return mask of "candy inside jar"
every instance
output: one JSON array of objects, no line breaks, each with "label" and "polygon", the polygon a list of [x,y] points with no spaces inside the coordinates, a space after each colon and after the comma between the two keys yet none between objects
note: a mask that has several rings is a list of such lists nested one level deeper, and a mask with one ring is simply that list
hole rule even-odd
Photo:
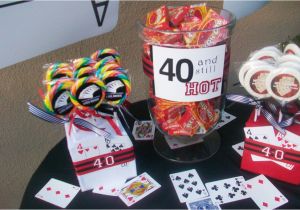
[{"label": "candy inside jar", "polygon": [[197,136],[201,138],[211,132],[219,120],[224,107],[224,94],[226,91],[229,69],[230,51],[230,38],[235,22],[234,16],[229,11],[209,7],[204,3],[200,4],[175,7],[162,6],[155,10],[148,12],[146,16],[139,24],[139,34],[143,41],[143,68],[144,72],[149,78],[149,108],[152,118],[160,132],[168,136],[188,139]]}]

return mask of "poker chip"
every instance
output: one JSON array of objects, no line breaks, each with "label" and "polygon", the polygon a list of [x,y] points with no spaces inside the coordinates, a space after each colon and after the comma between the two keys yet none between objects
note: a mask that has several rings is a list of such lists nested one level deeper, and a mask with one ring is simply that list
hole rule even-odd
[{"label": "poker chip", "polygon": [[244,86],[244,81],[246,73],[254,67],[256,67],[262,65],[266,65],[267,63],[263,61],[259,61],[253,60],[254,61],[250,61],[243,64],[239,72],[239,80],[242,86]]},{"label": "poker chip", "polygon": [[259,99],[270,97],[270,95],[266,87],[266,79],[270,72],[273,71],[274,71],[275,68],[273,66],[269,65],[261,65],[259,66],[255,66],[251,68],[251,70],[246,73],[244,81],[244,86],[247,91],[253,96],[258,98]]},{"label": "poker chip", "polygon": [[275,70],[271,72],[270,73],[266,79],[266,85],[268,93],[275,99],[278,100],[285,102],[289,102],[299,98],[300,94],[300,72],[295,69],[287,67],[280,67]]},{"label": "poker chip", "polygon": [[291,43],[287,45],[284,50],[284,54],[290,54],[298,56],[300,56],[300,48],[295,44]]},{"label": "poker chip", "polygon": [[280,56],[283,54],[277,49],[276,50],[272,48],[264,48],[261,50],[259,50],[250,55],[250,61],[257,60],[262,60],[267,62],[271,64],[275,64]]}]

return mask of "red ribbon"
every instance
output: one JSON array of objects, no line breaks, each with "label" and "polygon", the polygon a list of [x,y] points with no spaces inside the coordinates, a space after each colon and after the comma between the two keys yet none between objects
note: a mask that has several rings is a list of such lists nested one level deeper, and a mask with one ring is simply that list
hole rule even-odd
[{"label": "red ribbon", "polygon": [[75,108],[74,111],[73,110],[71,114],[70,112],[70,119],[69,136],[71,132],[71,129],[73,125],[77,127],[78,129],[86,131],[90,131],[90,130],[81,126],[74,124],[74,120],[76,115],[77,115],[81,118],[84,119],[92,117],[100,117],[106,120],[107,120],[110,125],[114,130],[117,135],[122,136],[122,132],[121,131],[117,125],[114,121],[113,118],[109,116],[105,116],[100,114],[94,110],[85,110],[83,111]]}]

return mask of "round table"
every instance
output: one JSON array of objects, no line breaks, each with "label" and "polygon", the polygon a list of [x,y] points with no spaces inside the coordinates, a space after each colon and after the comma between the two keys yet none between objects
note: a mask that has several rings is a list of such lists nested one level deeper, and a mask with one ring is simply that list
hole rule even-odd
[{"label": "round table", "polygon": [[[132,209],[187,209],[185,203],[180,203],[177,196],[170,179],[169,174],[192,169],[196,169],[203,182],[204,183],[237,176],[244,176],[246,180],[255,177],[256,175],[240,169],[241,157],[232,149],[232,145],[243,141],[244,136],[243,131],[243,127],[250,114],[252,108],[248,106],[239,104],[230,104],[225,110],[238,118],[222,127],[218,131],[221,137],[221,146],[218,152],[210,158],[201,162],[188,164],[172,162],[165,159],[158,155],[154,150],[152,141],[133,141],[135,151],[137,168],[138,174],[146,172],[161,184],[161,188],[130,207]],[[64,138],[50,151],[34,173],[26,188],[20,208],[32,209],[39,208],[56,208],[55,206],[35,198],[35,194],[47,183],[50,178],[54,178],[79,186],[67,148],[66,139]],[[107,196],[92,193],[90,190],[86,192],[80,192],[68,206],[68,208],[73,208],[114,209],[129,208],[117,197]],[[280,208],[286,208],[300,209],[300,187],[291,185],[274,179],[270,179],[275,186],[288,198],[289,202]],[[129,109],[139,120],[149,120],[150,118],[146,101],[141,101],[131,104]],[[242,209],[257,208],[254,202],[249,198],[244,200],[234,202],[220,205],[224,209]],[[127,116],[130,128],[131,130],[134,122]]]}]

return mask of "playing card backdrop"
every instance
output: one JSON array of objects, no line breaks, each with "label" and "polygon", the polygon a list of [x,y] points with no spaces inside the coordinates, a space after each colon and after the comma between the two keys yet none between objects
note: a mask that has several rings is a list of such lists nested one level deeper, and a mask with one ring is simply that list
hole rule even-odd
[{"label": "playing card backdrop", "polygon": [[68,123],[65,124],[65,128],[68,148],[74,167],[82,192],[95,188],[94,187],[102,186],[105,188],[109,188],[112,182],[116,184],[121,183],[125,183],[126,179],[137,176],[135,157],[132,143],[130,139],[121,124],[120,120],[116,117],[110,119],[110,121],[101,117],[92,117],[84,119],[99,128],[105,133],[110,135],[107,137],[100,136],[93,132],[82,129]]},{"label": "playing card backdrop", "polygon": [[254,121],[255,112],[254,110],[246,123],[246,127],[244,128],[245,136],[245,141],[243,155],[241,165],[242,169],[259,174],[263,174],[276,179],[298,185],[300,184],[300,125],[294,124],[286,128],[286,133],[284,136],[270,125],[263,115],[258,116],[257,120]]}]

